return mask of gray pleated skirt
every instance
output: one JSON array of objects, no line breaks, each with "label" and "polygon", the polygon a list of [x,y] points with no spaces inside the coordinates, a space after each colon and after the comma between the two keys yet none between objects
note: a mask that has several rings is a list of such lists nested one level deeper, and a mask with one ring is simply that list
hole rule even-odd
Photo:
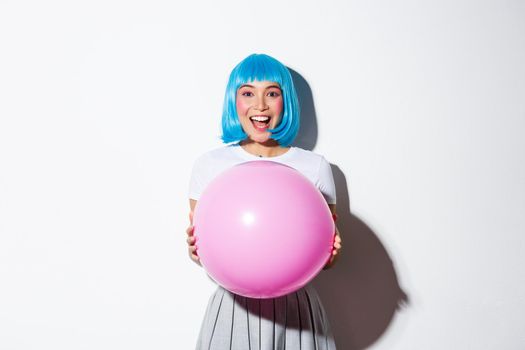
[{"label": "gray pleated skirt", "polygon": [[310,284],[298,291],[282,297],[270,299],[255,299],[239,296],[219,287],[210,299],[201,328],[196,348],[198,350],[336,350],[335,344],[325,312],[317,293]]}]

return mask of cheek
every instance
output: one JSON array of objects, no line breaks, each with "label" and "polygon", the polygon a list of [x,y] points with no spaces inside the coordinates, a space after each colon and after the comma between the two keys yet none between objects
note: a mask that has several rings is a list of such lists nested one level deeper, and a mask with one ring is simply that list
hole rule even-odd
[{"label": "cheek", "polygon": [[282,117],[283,107],[283,102],[282,98],[277,101],[276,100],[275,109],[276,114],[277,114],[281,117]]},{"label": "cheek", "polygon": [[236,102],[236,108],[238,116],[240,116],[244,115],[249,106],[247,102],[246,102],[241,99],[237,99]]}]

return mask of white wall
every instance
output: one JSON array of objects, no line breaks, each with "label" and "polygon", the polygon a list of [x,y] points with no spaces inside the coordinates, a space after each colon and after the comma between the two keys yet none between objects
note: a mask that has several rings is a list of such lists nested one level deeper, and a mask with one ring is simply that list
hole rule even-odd
[{"label": "white wall", "polygon": [[206,303],[214,287],[202,270],[187,258],[184,231],[187,225],[187,185],[193,160],[204,151],[219,146],[219,119],[227,76],[235,64],[253,51],[274,55],[297,73],[305,110],[305,126],[299,144],[325,155],[334,165],[345,249],[339,265],[315,281],[330,315],[340,349],[439,349],[525,349],[525,216],[525,140],[525,3],[521,1],[255,1],[109,1],[82,2],[60,1],[2,1],[0,11],[0,349],[193,349]]}]

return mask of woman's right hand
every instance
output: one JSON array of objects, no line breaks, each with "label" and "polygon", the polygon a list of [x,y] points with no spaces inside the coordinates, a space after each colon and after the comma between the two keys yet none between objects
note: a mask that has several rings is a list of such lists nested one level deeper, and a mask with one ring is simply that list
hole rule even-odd
[{"label": "woman's right hand", "polygon": [[193,221],[193,212],[190,212],[190,225],[186,230],[187,236],[188,252],[191,259],[200,266],[202,266],[200,259],[197,254],[196,239],[193,234],[194,232],[194,227],[192,223]]}]

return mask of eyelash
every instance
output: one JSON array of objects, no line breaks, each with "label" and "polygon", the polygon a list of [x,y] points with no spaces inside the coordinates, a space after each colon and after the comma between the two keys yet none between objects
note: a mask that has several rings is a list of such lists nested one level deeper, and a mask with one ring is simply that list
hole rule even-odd
[{"label": "eyelash", "polygon": [[[273,91],[268,93],[268,96],[273,97],[278,97],[281,95],[277,92]],[[251,97],[255,95],[251,92],[247,91],[246,92],[242,92],[241,95],[244,96]]]}]

